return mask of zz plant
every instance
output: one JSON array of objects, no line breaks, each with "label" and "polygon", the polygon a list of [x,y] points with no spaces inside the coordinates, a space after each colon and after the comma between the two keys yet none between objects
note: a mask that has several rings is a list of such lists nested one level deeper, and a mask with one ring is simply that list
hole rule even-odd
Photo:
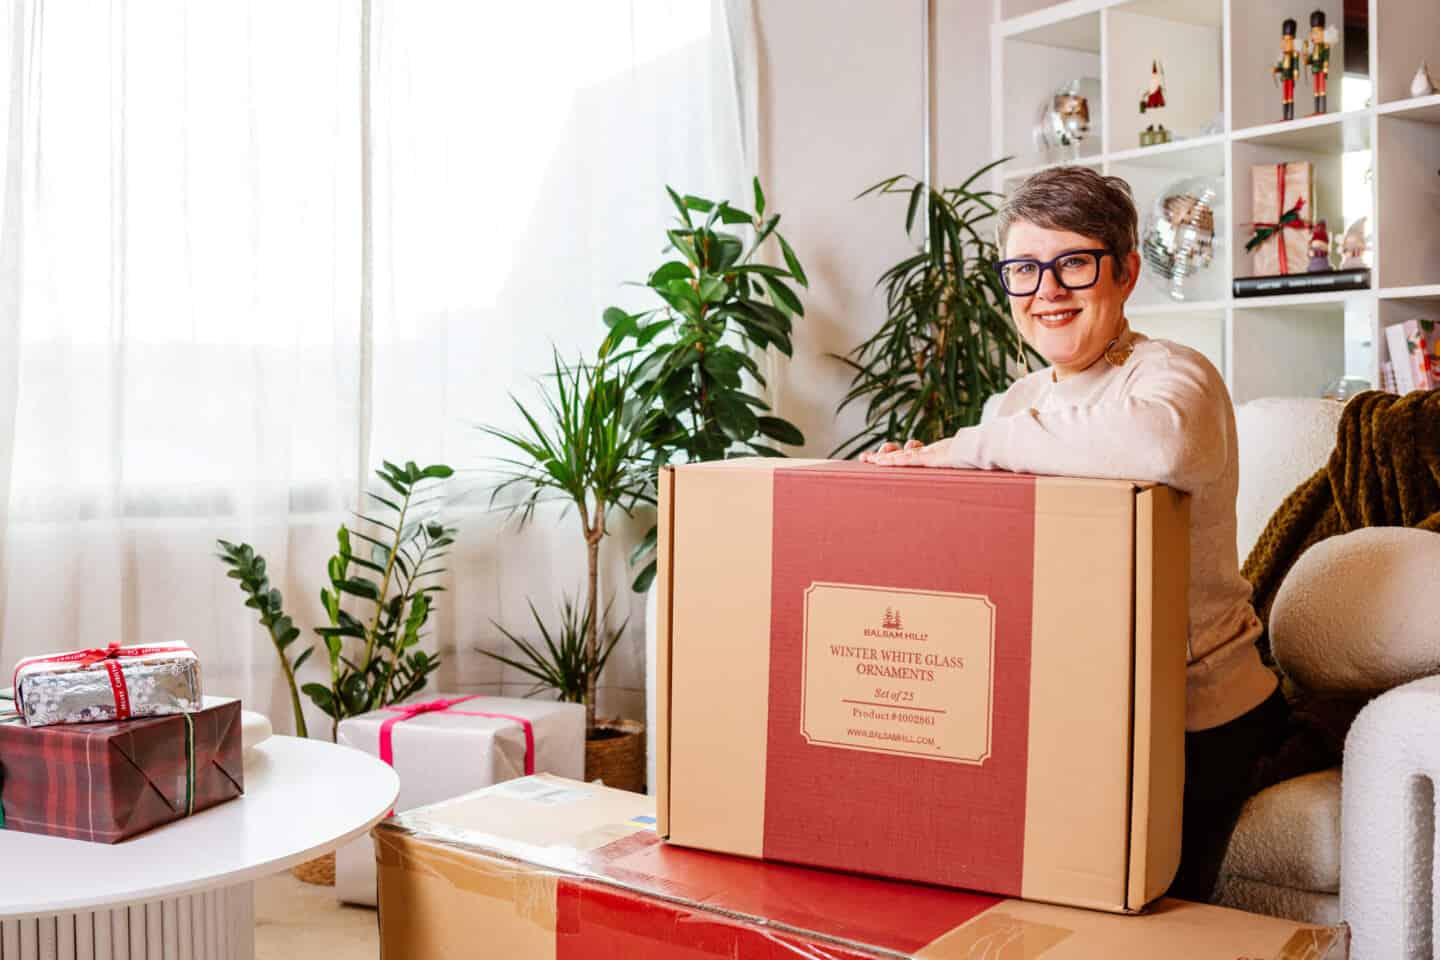
[{"label": "zz plant", "polygon": [[[301,689],[331,720],[332,741],[342,719],[400,702],[422,689],[441,660],[417,648],[434,605],[433,595],[445,589],[430,579],[445,571],[441,563],[456,533],[439,519],[441,496],[434,486],[454,473],[448,465],[418,466],[411,461],[402,466],[387,462],[376,472],[387,492],[366,491],[376,510],[337,530],[338,549],[327,564],[328,585],[319,595],[329,625],[315,628],[329,660],[329,683],[305,683]],[[266,561],[248,545],[219,540],[219,558],[229,569],[227,576],[239,581],[248,607],[256,608],[279,657],[289,690],[297,735],[308,736],[295,675],[316,648],[307,645],[291,657],[302,631],[284,611],[282,593],[269,583]]]}]

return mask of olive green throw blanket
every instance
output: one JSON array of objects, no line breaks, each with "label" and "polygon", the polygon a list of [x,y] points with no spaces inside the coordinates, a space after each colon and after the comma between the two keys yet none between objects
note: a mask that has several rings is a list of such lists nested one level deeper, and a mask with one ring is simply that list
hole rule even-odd
[{"label": "olive green throw blanket", "polygon": [[1401,397],[1375,390],[1350,399],[1340,417],[1336,446],[1327,465],[1295,489],[1275,511],[1244,564],[1243,573],[1254,588],[1253,603],[1262,620],[1268,624],[1271,606],[1284,577],[1302,553],[1321,539],[1369,526],[1404,526],[1440,532],[1440,390],[1415,391]]}]

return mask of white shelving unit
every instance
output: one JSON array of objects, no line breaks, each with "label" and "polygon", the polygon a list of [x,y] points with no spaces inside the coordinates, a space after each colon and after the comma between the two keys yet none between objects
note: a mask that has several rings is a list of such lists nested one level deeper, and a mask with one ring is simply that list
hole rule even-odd
[{"label": "white shelving unit", "polygon": [[[996,187],[1004,191],[1039,169],[1058,163],[1081,163],[1131,182],[1142,218],[1172,182],[1203,175],[1221,180],[1223,202],[1216,208],[1217,255],[1213,266],[1195,277],[1187,301],[1175,301],[1147,275],[1128,305],[1132,327],[1201,349],[1223,371],[1235,402],[1273,395],[1315,395],[1341,374],[1379,384],[1379,365],[1389,358],[1383,328],[1420,315],[1440,320],[1440,95],[1410,98],[1409,82],[1422,58],[1440,74],[1440,11],[1434,0],[1369,0],[1368,82],[1344,83],[1344,36],[1332,51],[1327,115],[1311,116],[1311,89],[1304,71],[1296,81],[1295,120],[1281,121],[1280,94],[1268,71],[1279,55],[1280,25],[1287,16],[1297,20],[1297,52],[1305,41],[1311,10],[1324,10],[1329,24],[1343,27],[1343,0],[1072,0],[1048,6],[1041,0],[1008,0],[1005,9],[1023,11],[991,26],[992,143],[995,155],[1014,157],[996,173]],[[1315,164],[1317,217],[1328,220],[1333,238],[1357,215],[1368,215],[1372,288],[1368,290],[1237,299],[1231,296],[1232,277],[1250,275],[1251,166],[1306,160]],[[1040,152],[1032,140],[1041,105],[1062,83],[1079,78],[1098,78],[1102,101],[1091,109],[1098,134],[1065,151]],[[1138,101],[1154,58],[1165,68],[1167,106],[1159,115],[1138,113]],[[1167,144],[1139,148],[1139,130],[1158,119],[1179,139]]]}]

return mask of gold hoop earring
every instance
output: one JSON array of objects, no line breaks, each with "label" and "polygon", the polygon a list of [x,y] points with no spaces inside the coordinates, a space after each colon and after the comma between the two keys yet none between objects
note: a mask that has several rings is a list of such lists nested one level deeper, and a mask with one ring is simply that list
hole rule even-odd
[{"label": "gold hoop earring", "polygon": [[1027,375],[1032,372],[1028,362],[1028,357],[1025,351],[1023,339],[1019,339],[1017,343],[1017,366],[1025,372],[1022,375]]}]

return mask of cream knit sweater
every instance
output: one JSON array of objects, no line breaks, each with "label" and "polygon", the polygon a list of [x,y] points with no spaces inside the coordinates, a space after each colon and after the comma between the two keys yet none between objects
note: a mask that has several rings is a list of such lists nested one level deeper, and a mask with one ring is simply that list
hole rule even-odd
[{"label": "cream knit sweater", "polygon": [[1013,384],[1001,399],[996,416],[976,427],[960,429],[951,443],[951,466],[1040,474],[1155,481],[1191,494],[1187,730],[1202,730],[1228,722],[1261,703],[1278,685],[1275,676],[1261,664],[1255,642],[1262,627],[1250,603],[1251,586],[1240,574],[1236,555],[1237,443],[1234,412],[1222,377],[1200,353],[1169,341],[1149,339],[1128,329],[1102,358],[1082,372],[1055,382],[1051,368],[1032,373]]}]

